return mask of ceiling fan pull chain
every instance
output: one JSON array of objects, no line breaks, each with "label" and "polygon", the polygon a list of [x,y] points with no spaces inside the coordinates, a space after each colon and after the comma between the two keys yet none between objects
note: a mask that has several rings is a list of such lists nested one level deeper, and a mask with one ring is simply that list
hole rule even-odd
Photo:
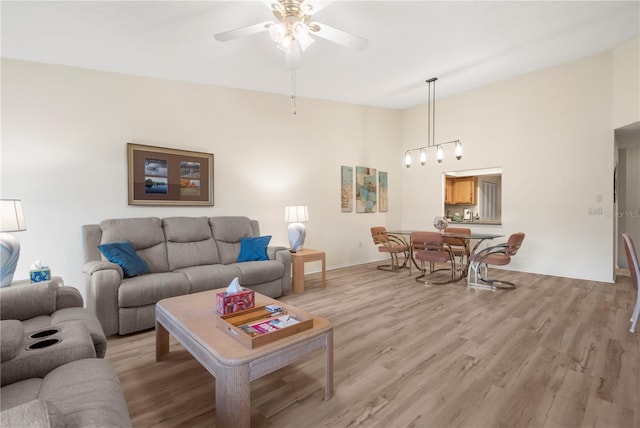
[{"label": "ceiling fan pull chain", "polygon": [[296,89],[295,72],[295,68],[292,64],[291,71],[291,75],[292,95],[291,95],[293,110],[293,115],[297,115],[296,98]]}]

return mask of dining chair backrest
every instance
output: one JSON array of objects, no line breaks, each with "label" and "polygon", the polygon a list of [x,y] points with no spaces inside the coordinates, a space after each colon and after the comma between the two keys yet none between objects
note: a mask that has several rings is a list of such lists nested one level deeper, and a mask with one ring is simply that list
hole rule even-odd
[{"label": "dining chair backrest", "polygon": [[506,244],[505,250],[505,254],[509,256],[515,256],[521,246],[523,241],[525,237],[525,233],[519,232],[518,233],[514,233],[510,235]]},{"label": "dining chair backrest", "polygon": [[[464,239],[451,237],[445,237],[444,242],[450,245],[455,246],[462,247],[466,247],[466,243]],[[448,227],[443,231],[446,233],[452,233],[464,235],[470,235],[471,231],[469,228]]]},{"label": "dining chair backrest", "polygon": [[387,233],[385,227],[371,227],[371,232],[373,240],[375,244],[383,244],[388,242],[389,241]]},{"label": "dining chair backrest", "polygon": [[442,251],[443,247],[444,240],[442,234],[438,232],[422,231],[416,231],[411,233],[411,240],[413,247],[413,251]]},{"label": "dining chair backrest", "polygon": [[624,241],[625,251],[632,282],[635,288],[638,289],[639,285],[638,280],[640,276],[640,264],[634,243],[627,233],[623,233],[622,236]]}]

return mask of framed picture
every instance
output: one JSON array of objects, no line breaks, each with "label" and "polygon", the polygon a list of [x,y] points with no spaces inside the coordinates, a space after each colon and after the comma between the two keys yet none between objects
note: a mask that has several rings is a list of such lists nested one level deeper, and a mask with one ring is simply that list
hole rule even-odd
[{"label": "framed picture", "polygon": [[379,211],[382,212],[388,212],[388,172],[378,171],[378,185],[379,183],[378,189],[379,197],[378,195]]},{"label": "framed picture", "polygon": [[356,213],[375,213],[377,204],[377,172],[375,168],[356,166]]},{"label": "framed picture", "polygon": [[128,205],[213,205],[213,172],[214,158],[213,154],[127,143],[128,172]]},{"label": "framed picture", "polygon": [[353,168],[348,166],[341,166],[341,212],[353,212]]}]

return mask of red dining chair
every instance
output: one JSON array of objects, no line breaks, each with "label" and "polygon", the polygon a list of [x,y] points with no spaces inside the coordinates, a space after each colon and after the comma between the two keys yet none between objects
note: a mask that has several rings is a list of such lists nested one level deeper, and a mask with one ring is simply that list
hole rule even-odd
[{"label": "red dining chair", "polygon": [[[409,247],[403,240],[393,235],[388,234],[385,227],[372,227],[371,232],[374,244],[378,245],[378,251],[381,252],[389,253],[391,260],[390,264],[376,266],[378,269],[397,272],[401,269],[409,266],[407,262],[408,260]],[[404,261],[402,265],[400,265],[398,255],[402,253],[404,256]]]},{"label": "red dining chair", "polygon": [[[445,243],[443,235],[438,232],[421,231],[411,232],[411,240],[414,260],[419,260],[422,264],[422,274],[415,278],[418,282],[430,285],[438,285],[447,284],[455,281],[456,264],[454,254],[449,244]],[[436,271],[451,270],[451,276],[448,280],[436,282],[426,279],[428,274],[430,278]],[[450,266],[448,268],[436,267],[435,263],[446,263]],[[426,261],[429,264],[428,269],[425,265]]]},{"label": "red dining chair", "polygon": [[634,334],[640,313],[640,286],[638,282],[640,277],[640,263],[637,252],[636,252],[634,243],[631,239],[628,234],[624,233],[622,235],[624,242],[626,255],[632,282],[636,290],[636,303],[632,315],[630,332]]},{"label": "red dining chair", "polygon": [[[488,265],[494,265],[503,266],[509,264],[512,257],[516,255],[525,237],[524,233],[519,232],[511,235],[506,243],[488,247],[470,256],[470,267],[468,275],[468,285],[484,288],[497,289],[511,289],[515,288],[515,284],[509,281],[493,279],[488,278],[489,269]],[[484,276],[482,272],[484,268]]]}]

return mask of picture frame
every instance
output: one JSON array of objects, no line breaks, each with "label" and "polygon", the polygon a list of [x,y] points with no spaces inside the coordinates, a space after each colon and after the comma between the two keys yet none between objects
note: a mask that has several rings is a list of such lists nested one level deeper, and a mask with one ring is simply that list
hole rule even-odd
[{"label": "picture frame", "polygon": [[158,147],[131,143],[127,143],[128,181],[128,205],[197,206],[214,206],[214,155],[209,153]]}]

